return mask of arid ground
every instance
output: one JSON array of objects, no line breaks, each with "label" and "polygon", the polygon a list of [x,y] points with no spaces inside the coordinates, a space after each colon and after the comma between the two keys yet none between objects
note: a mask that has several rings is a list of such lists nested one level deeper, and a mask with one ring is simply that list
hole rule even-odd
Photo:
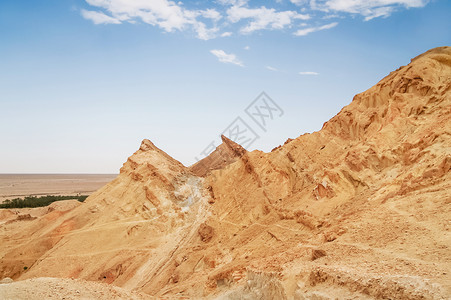
[{"label": "arid ground", "polygon": [[118,175],[115,174],[0,174],[0,203],[7,199],[29,196],[52,195],[89,195],[112,180]]}]

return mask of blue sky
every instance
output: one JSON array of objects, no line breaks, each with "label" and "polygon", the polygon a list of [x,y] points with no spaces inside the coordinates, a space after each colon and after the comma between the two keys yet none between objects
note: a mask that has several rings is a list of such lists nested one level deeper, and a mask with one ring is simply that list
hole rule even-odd
[{"label": "blue sky", "polygon": [[[218,137],[238,116],[260,137],[248,148],[269,151],[287,139],[318,130],[357,94],[369,88],[390,72],[410,62],[411,58],[431,48],[451,44],[451,2],[446,0],[320,0],[238,1],[95,0],[64,0],[26,1],[0,0],[0,173],[116,173],[122,164],[139,146],[141,139],[148,138],[159,147],[186,165],[193,163],[211,142],[218,143]],[[264,132],[244,110],[264,90],[283,111],[268,122]]]}]

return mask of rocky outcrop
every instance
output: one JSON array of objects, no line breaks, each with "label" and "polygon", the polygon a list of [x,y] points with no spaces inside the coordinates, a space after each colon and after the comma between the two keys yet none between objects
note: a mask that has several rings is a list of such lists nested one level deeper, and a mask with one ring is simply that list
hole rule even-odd
[{"label": "rocky outcrop", "polygon": [[213,170],[221,169],[234,162],[239,158],[243,156],[247,151],[241,146],[223,135],[221,135],[222,143],[220,146],[216,147],[216,149],[206,157],[196,163],[189,168],[190,172],[198,176],[204,177]]}]

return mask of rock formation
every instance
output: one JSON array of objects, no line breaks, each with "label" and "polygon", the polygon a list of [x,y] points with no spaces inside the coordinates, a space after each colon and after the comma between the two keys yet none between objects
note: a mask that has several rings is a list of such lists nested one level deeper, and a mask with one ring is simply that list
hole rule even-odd
[{"label": "rock formation", "polygon": [[118,177],[89,197],[84,204],[69,211],[54,210],[36,219],[0,224],[0,278],[8,277],[19,280],[41,277],[76,278],[106,283],[158,297],[273,299],[445,299],[451,296],[451,236],[450,232],[451,204],[451,47],[439,47],[431,50],[413,59],[410,64],[391,73],[372,88],[358,95],[319,131],[303,135],[268,153],[257,151],[248,152],[225,137],[222,144],[207,158],[188,168],[159,149],[148,140],[124,164]]},{"label": "rock formation", "polygon": [[222,144],[216,148],[213,152],[203,159],[199,161],[193,165],[189,168],[190,172],[198,176],[203,177],[210,173],[212,170],[216,170],[221,169],[235,161],[239,158],[243,156],[247,151],[241,146],[223,135],[221,134]]}]

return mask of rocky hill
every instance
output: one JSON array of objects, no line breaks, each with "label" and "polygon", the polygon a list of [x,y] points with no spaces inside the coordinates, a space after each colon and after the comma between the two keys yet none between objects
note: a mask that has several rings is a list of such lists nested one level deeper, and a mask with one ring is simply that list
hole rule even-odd
[{"label": "rocky hill", "polygon": [[[223,143],[210,156],[191,167],[186,167],[146,140],[122,167],[118,177],[89,197],[82,205],[67,211],[53,210],[36,219],[3,222],[0,215],[0,276],[21,280],[37,277],[75,278],[106,283],[152,296],[170,298],[273,299],[448,299],[451,295],[451,174],[451,47],[439,47],[412,59],[410,64],[391,73],[372,88],[358,95],[319,131],[303,135],[268,153],[246,150],[223,136]],[[0,285],[0,293],[8,285]]]}]

